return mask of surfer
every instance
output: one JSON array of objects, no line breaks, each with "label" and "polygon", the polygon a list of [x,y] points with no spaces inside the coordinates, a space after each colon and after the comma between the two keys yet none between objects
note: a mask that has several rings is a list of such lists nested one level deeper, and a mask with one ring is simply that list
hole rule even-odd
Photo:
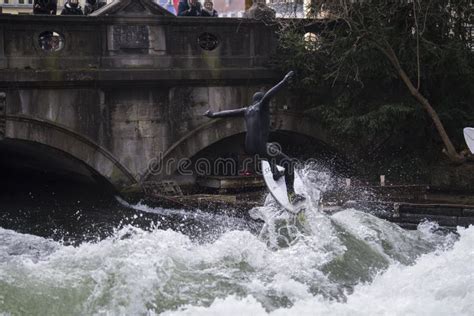
[{"label": "surfer", "polygon": [[[261,92],[254,93],[251,106],[238,109],[221,111],[213,113],[210,109],[203,114],[210,118],[237,117],[243,117],[246,125],[245,150],[248,154],[255,155],[259,155],[262,159],[267,159],[270,165],[274,180],[276,181],[284,175],[288,195],[288,199],[291,204],[296,204],[306,200],[303,196],[295,193],[294,188],[294,166],[291,159],[282,152],[278,144],[270,143],[268,141],[270,129],[270,99],[278,92],[285,87],[293,76],[295,72],[291,71],[281,81],[265,93]],[[279,172],[276,165],[283,165],[284,162],[287,166],[283,172]]]}]

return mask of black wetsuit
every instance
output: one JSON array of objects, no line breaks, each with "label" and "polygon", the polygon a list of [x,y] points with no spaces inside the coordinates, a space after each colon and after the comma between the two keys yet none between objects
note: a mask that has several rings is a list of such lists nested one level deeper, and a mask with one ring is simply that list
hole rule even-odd
[{"label": "black wetsuit", "polygon": [[244,117],[246,128],[245,149],[247,153],[253,155],[258,154],[261,158],[269,160],[275,179],[281,176],[277,170],[276,165],[280,165],[286,168],[284,173],[288,194],[294,194],[294,165],[292,160],[282,152],[279,144],[268,143],[270,128],[270,99],[279,91],[286,86],[288,81],[292,76],[294,72],[289,72],[282,81],[265,93],[259,92],[255,93],[253,97],[252,104],[248,107],[237,109],[218,112],[214,113],[209,111],[204,114],[210,118],[229,117]]}]

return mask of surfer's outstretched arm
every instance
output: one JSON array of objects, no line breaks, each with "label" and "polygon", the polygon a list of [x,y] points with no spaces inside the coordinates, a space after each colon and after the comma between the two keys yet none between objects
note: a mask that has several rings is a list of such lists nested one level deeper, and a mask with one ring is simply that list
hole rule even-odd
[{"label": "surfer's outstretched arm", "polygon": [[228,110],[217,112],[213,112],[210,110],[206,111],[203,115],[208,117],[211,118],[233,117],[245,116],[244,115],[246,108],[239,108],[241,109]]},{"label": "surfer's outstretched arm", "polygon": [[286,74],[282,81],[281,81],[273,87],[268,91],[265,94],[261,101],[261,104],[267,104],[270,99],[278,92],[287,85],[288,81],[293,77],[294,73],[295,72],[291,71],[290,72]]}]

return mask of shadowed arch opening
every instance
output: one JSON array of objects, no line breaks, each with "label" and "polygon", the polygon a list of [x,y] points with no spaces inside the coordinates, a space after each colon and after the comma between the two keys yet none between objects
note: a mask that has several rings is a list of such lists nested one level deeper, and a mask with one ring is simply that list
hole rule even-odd
[{"label": "shadowed arch opening", "polygon": [[70,198],[76,200],[100,197],[104,194],[113,194],[115,190],[112,184],[94,170],[81,161],[67,153],[38,143],[28,141],[11,139],[6,139],[0,142],[0,172],[2,179],[0,186],[0,193],[3,203],[7,201],[17,202],[20,200],[25,202],[30,201],[36,203],[59,198]]},{"label": "shadowed arch opening", "polygon": [[[195,177],[192,174],[193,164],[199,155],[211,157],[214,150],[225,143],[232,148],[228,148],[223,152],[219,152],[219,156],[224,157],[234,155],[232,159],[237,159],[235,153],[243,153],[243,149],[245,130],[244,121],[239,118],[229,118],[209,121],[185,135],[171,146],[168,150],[156,159],[156,163],[143,178],[144,181],[172,178],[177,179],[187,177],[186,182]],[[323,158],[322,154],[326,154],[326,158],[330,156],[335,156],[335,151],[326,143],[326,133],[311,119],[300,115],[287,112],[272,113],[272,126],[274,130],[269,141],[279,141],[286,144],[283,148],[287,155],[305,159],[316,156]],[[184,174],[179,166],[182,161],[186,162],[186,170],[191,171]],[[307,150],[314,145],[320,150]],[[207,150],[212,152],[203,153]],[[295,148],[296,144],[300,148]]]},{"label": "shadowed arch opening", "polygon": [[[260,174],[260,161],[258,156],[246,154],[244,146],[245,138],[245,133],[239,133],[218,141],[196,153],[191,159],[192,163],[191,168],[195,174],[199,175],[199,164],[202,168],[205,162],[209,162],[208,176],[238,176]],[[349,168],[345,160],[335,149],[320,141],[307,135],[285,130],[278,130],[270,133],[269,142],[276,144],[288,157],[298,159],[303,165],[306,162],[316,162],[320,165],[324,165],[336,172],[340,173],[344,172]]]},{"label": "shadowed arch opening", "polygon": [[21,140],[44,145],[53,148],[70,155],[83,163],[106,179],[118,190],[128,187],[137,183],[132,174],[109,152],[91,140],[75,132],[64,126],[59,125],[53,122],[38,119],[23,115],[8,115],[6,118],[6,139]]}]

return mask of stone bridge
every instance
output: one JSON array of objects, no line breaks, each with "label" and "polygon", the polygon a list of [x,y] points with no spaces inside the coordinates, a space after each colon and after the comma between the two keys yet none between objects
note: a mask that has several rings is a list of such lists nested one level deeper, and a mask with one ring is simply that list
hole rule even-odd
[{"label": "stone bridge", "polygon": [[[149,173],[149,163],[158,157],[164,159],[190,157],[221,139],[244,132],[242,120],[210,120],[201,116],[206,109],[221,110],[246,106],[254,92],[278,81],[282,75],[271,71],[268,63],[277,46],[274,29],[256,21],[236,19],[196,18],[177,18],[150,0],[117,0],[91,16],[44,16],[0,15],[0,93],[0,145],[27,148],[30,155],[48,157],[61,156],[75,172],[102,176],[120,190],[154,179],[161,179],[172,175]],[[294,98],[288,93],[282,93],[273,104],[275,126],[279,129],[291,131],[325,141],[325,133],[300,112]]]}]

